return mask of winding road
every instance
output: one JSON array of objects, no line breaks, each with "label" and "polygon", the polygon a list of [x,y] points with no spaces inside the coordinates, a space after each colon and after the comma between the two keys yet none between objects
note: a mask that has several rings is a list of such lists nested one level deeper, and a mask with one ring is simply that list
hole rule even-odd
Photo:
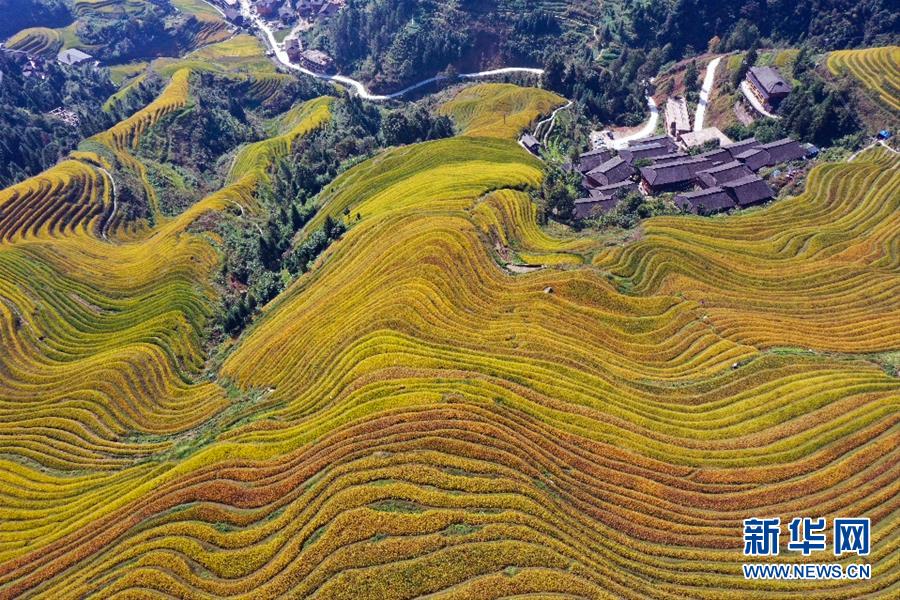
[{"label": "winding road", "polygon": [[[291,61],[287,53],[277,41],[271,28],[260,16],[253,11],[249,0],[240,0],[241,13],[244,19],[254,24],[263,34],[265,40],[278,62],[290,69],[321,79],[336,82],[351,88],[362,98],[373,101],[383,101],[398,98],[416,89],[449,78],[443,75],[437,75],[421,81],[391,94],[374,94],[369,91],[362,82],[353,79],[342,75],[333,75],[314,72]],[[539,68],[517,67],[506,67],[497,69],[461,74],[457,75],[461,79],[471,79],[511,73],[526,73],[541,76],[544,71]]]},{"label": "winding road", "polygon": [[710,61],[707,66],[700,93],[700,97],[695,114],[694,131],[699,131],[703,129],[705,114],[707,108],[715,77],[715,73],[720,62],[723,56],[718,56]]},{"label": "winding road", "polygon": [[626,148],[629,142],[652,136],[656,130],[658,122],[659,116],[658,108],[653,98],[649,96],[646,99],[650,113],[650,117],[639,130],[629,135],[614,139],[609,145],[612,149],[619,150]]}]

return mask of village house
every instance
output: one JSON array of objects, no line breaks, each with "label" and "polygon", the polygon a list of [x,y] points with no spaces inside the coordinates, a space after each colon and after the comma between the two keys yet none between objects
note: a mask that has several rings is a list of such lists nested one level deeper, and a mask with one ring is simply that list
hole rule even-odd
[{"label": "village house", "polygon": [[744,140],[721,146],[721,148],[725,150],[730,154],[732,159],[736,159],[737,155],[751,149],[756,148],[762,145],[761,143],[757,141],[753,136]]},{"label": "village house", "polygon": [[732,198],[738,206],[743,207],[750,206],[764,202],[774,197],[774,192],[764,180],[754,173],[750,175],[733,181],[723,183],[721,186]]},{"label": "village house", "polygon": [[288,56],[291,62],[299,62],[301,58],[302,44],[298,38],[286,38],[284,41],[284,49]]},{"label": "village house", "polygon": [[597,188],[591,189],[588,197],[579,199],[575,201],[575,218],[580,219],[586,218],[590,216],[607,212],[616,207],[621,200],[627,193],[637,190],[638,183],[631,180],[625,180],[620,182]]},{"label": "village house", "polygon": [[585,174],[584,186],[588,188],[597,188],[621,182],[627,180],[634,174],[634,169],[620,156],[612,158]]},{"label": "village house", "polygon": [[577,161],[576,166],[577,171],[584,174],[610,159],[613,154],[612,150],[605,148],[596,149],[580,154]]},{"label": "village house", "polygon": [[769,159],[767,166],[771,166],[805,158],[807,155],[808,151],[796,141],[790,138],[785,138],[760,146],[760,148],[768,153]]},{"label": "village house", "polygon": [[226,19],[236,25],[241,26],[243,23],[243,17],[239,10],[235,8],[231,7],[226,7],[223,11]]},{"label": "village house", "polygon": [[730,153],[725,149],[720,147],[697,155],[699,157],[703,158],[708,161],[711,165],[715,166],[726,163],[731,162],[733,159]]},{"label": "village house", "polygon": [[730,162],[714,166],[711,168],[697,172],[697,182],[701,187],[709,189],[720,185],[727,182],[736,180],[754,174],[745,164],[735,160]]},{"label": "village house", "polygon": [[338,14],[340,12],[341,6],[334,2],[327,2],[319,9],[317,14],[318,18],[323,19],[327,19]]},{"label": "village house", "polygon": [[640,188],[644,193],[654,195],[666,192],[685,190],[693,186],[696,174],[699,170],[706,169],[709,165],[704,159],[691,157],[657,163],[640,169],[641,179]]},{"label": "village house", "polygon": [[590,191],[590,196],[598,199],[607,200],[615,197],[617,198],[622,196],[629,192],[638,190],[638,183],[630,179],[592,189]]},{"label": "village house", "polygon": [[672,153],[671,147],[664,143],[647,143],[633,146],[620,150],[619,155],[628,165],[632,165],[637,161],[643,159],[648,159]]},{"label": "village house", "polygon": [[685,97],[671,97],[667,99],[665,109],[665,116],[666,130],[668,135],[675,139],[679,139],[682,134],[690,132],[691,128],[687,105]]},{"label": "village house", "polygon": [[261,0],[255,4],[258,13],[261,17],[268,18],[275,15],[280,5],[279,0]]},{"label": "village house", "polygon": [[289,25],[295,20],[297,15],[287,2],[277,11],[278,19],[285,25]]},{"label": "village house", "polygon": [[637,146],[641,146],[649,144],[662,144],[668,147],[670,152],[674,152],[678,150],[678,144],[667,135],[663,134],[632,141],[627,144],[627,148],[632,148]]},{"label": "village house", "polygon": [[330,72],[333,68],[333,60],[325,53],[319,50],[305,50],[300,52],[298,60],[302,66],[312,71],[319,73]]},{"label": "village house", "polygon": [[531,134],[526,132],[520,137],[519,142],[526,150],[535,155],[538,156],[540,152],[541,146],[540,142]]},{"label": "village house", "polygon": [[771,67],[749,67],[746,77],[751,92],[767,110],[775,110],[781,101],[789,95],[792,89],[777,70]]},{"label": "village house", "polygon": [[589,196],[590,197],[581,198],[574,200],[574,210],[573,215],[575,219],[584,219],[599,213],[607,212],[613,209],[618,202],[618,198],[609,198],[605,199]]},{"label": "village house", "polygon": [[59,63],[70,66],[77,66],[89,62],[93,60],[91,56],[75,48],[71,48],[60,52],[57,57]]},{"label": "village house", "polygon": [[736,207],[732,197],[722,187],[711,187],[711,188],[694,191],[680,193],[675,196],[674,201],[677,207],[686,212],[702,215],[711,214]]},{"label": "village house", "polygon": [[755,172],[770,164],[770,154],[760,146],[749,149],[736,155],[735,159],[746,165],[750,170]]},{"label": "village house", "polygon": [[317,14],[326,3],[326,0],[297,0],[296,4],[296,8],[300,14],[308,17]]}]

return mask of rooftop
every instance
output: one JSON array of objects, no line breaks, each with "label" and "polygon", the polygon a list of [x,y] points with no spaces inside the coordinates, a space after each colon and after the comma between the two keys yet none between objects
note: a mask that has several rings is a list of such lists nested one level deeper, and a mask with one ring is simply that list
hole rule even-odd
[{"label": "rooftop", "polygon": [[792,88],[782,77],[780,73],[775,69],[771,67],[750,67],[749,72],[759,85],[759,87],[769,95],[778,94],[786,94],[790,92]]},{"label": "rooftop", "polygon": [[91,56],[75,48],[70,48],[70,49],[62,51],[58,54],[58,61],[65,64],[74,65],[91,59]]}]

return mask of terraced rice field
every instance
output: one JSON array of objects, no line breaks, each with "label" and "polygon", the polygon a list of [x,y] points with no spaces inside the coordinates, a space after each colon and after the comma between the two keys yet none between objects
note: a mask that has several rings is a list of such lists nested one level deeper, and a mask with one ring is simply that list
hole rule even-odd
[{"label": "terraced rice field", "polygon": [[[346,171],[319,196],[320,211],[300,235],[316,230],[327,216],[353,215],[350,229],[244,333],[214,381],[196,379],[205,359],[198,342],[210,305],[209,274],[218,260],[206,238],[188,231],[197,216],[243,197],[245,178],[264,176],[263,166],[288,143],[284,138],[247,146],[239,155],[225,189],[138,238],[102,243],[91,228],[41,229],[0,241],[0,373],[0,470],[0,596],[97,596],[393,598],[615,597],[660,598],[893,597],[900,589],[896,568],[900,499],[900,382],[874,356],[900,347],[900,206],[900,159],[884,150],[868,151],[852,163],[816,167],[804,194],[737,218],[652,218],[636,241],[609,248],[601,240],[541,230],[526,190],[540,182],[540,164],[509,137],[516,134],[493,108],[497,88],[479,87],[458,99],[468,114],[494,113],[471,135],[393,149]],[[741,520],[753,516],[870,516],[872,524],[871,580],[774,583],[743,580]],[[283,120],[283,136],[301,135],[328,117],[327,98],[300,106]],[[499,242],[550,266],[514,276],[497,265],[491,250]],[[135,121],[113,140],[126,149],[143,130]],[[541,92],[536,95],[522,122],[545,110]],[[780,561],[812,560],[787,552]]]},{"label": "terraced rice field", "polygon": [[832,52],[828,55],[827,64],[830,71],[834,74],[849,74],[860,81],[882,105],[895,112],[900,112],[900,46],[889,46],[856,50],[843,50]]},{"label": "terraced rice field", "polygon": [[35,27],[22,30],[7,40],[6,44],[9,48],[33,54],[54,55],[61,49],[63,42],[60,32],[54,29],[43,27]]}]

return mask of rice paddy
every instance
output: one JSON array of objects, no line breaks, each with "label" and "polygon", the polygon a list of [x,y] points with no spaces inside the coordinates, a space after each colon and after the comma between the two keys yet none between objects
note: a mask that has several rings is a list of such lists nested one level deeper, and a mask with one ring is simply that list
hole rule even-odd
[{"label": "rice paddy", "polygon": [[[290,143],[330,118],[328,97],[300,104],[281,120],[279,136],[241,149],[224,188],[177,217],[108,243],[97,232],[110,192],[92,157],[80,156],[0,194],[0,515],[0,597],[138,597],[501,598],[505,597],[664,598],[889,597],[896,594],[900,483],[900,380],[871,357],[900,347],[900,159],[880,148],[850,163],[817,166],[803,194],[744,215],[715,218],[650,218],[633,241],[608,248],[600,239],[542,229],[527,191],[541,181],[541,164],[513,141],[519,129],[559,103],[538,90],[477,85],[446,106],[467,135],[388,150],[344,172],[318,196],[319,210],[299,236],[315,231],[329,215],[350,227],[239,339],[214,378],[201,378],[206,360],[200,339],[214,299],[208,282],[219,258],[206,237],[190,229],[199,216],[239,200],[251,209],[251,188]],[[753,516],[866,516],[872,518],[871,580],[780,582],[744,580],[741,520]],[[188,69],[182,66],[158,100],[96,140],[124,156],[162,115],[189,101]],[[511,275],[492,253],[499,243],[544,269]],[[784,562],[811,560],[784,552]]]},{"label": "rice paddy", "polygon": [[882,105],[895,112],[900,112],[900,100],[897,95],[900,90],[900,47],[896,46],[881,47],[856,50],[843,50],[831,52],[827,59],[827,66],[833,74],[847,73],[862,83]]}]

